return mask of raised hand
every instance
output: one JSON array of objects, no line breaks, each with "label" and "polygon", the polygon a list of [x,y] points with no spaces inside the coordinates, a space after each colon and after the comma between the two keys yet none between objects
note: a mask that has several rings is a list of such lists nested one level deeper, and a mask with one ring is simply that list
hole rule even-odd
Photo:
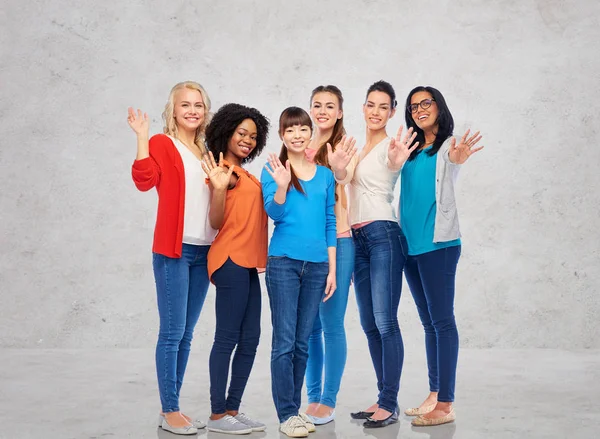
[{"label": "raised hand", "polygon": [[128,116],[127,120],[129,125],[132,129],[138,136],[144,135],[148,138],[149,124],[148,117],[147,113],[143,113],[139,108],[137,111],[137,116],[136,113],[131,106],[128,109]]},{"label": "raised hand", "polygon": [[291,180],[291,170],[289,160],[286,161],[285,166],[282,164],[279,158],[275,153],[271,153],[268,158],[268,162],[265,168],[271,176],[279,188],[283,188],[287,189]]},{"label": "raised hand", "polygon": [[209,150],[209,154],[205,154],[201,163],[203,169],[209,179],[212,186],[215,190],[225,190],[228,188],[233,171],[234,166],[230,166],[228,171],[225,170],[223,159],[223,154],[221,151],[219,158],[219,164],[216,163],[213,154]]},{"label": "raised hand", "polygon": [[484,148],[484,146],[474,147],[480,141],[482,137],[478,131],[467,139],[467,138],[470,133],[470,129],[468,129],[461,139],[459,144],[456,146],[456,139],[452,137],[449,152],[449,157],[451,162],[457,164],[463,164],[473,154]]},{"label": "raised hand", "polygon": [[327,143],[328,158],[328,162],[331,168],[335,172],[341,172],[346,169],[346,168],[357,151],[355,145],[357,140],[352,137],[347,137],[344,135],[333,151],[330,143]]},{"label": "raised hand", "polygon": [[412,144],[418,133],[413,132],[413,127],[409,128],[403,135],[403,126],[400,126],[398,131],[396,137],[392,139],[388,147],[388,153],[389,167],[392,169],[401,169],[403,165],[410,156],[413,151],[418,147],[419,142],[416,142],[413,146]]}]

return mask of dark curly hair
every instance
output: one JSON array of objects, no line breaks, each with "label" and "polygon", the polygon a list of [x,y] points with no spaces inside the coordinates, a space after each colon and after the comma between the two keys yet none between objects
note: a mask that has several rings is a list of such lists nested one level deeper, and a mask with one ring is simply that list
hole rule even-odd
[{"label": "dark curly hair", "polygon": [[225,155],[228,149],[228,144],[236,129],[244,120],[249,119],[253,120],[257,128],[257,133],[256,146],[247,157],[242,160],[242,164],[250,162],[259,155],[264,148],[267,140],[269,128],[269,120],[258,111],[257,109],[234,103],[229,103],[222,106],[214,115],[206,130],[205,139],[206,145],[209,151],[211,151],[217,160],[221,152]]}]

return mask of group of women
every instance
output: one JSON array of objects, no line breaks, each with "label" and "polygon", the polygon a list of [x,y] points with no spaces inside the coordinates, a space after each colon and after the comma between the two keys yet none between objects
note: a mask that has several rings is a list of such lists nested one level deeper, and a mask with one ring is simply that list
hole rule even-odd
[{"label": "group of women", "polygon": [[[137,156],[131,170],[136,187],[144,192],[155,187],[158,193],[158,210],[152,250],[160,325],[156,354],[156,367],[162,409],[158,426],[175,434],[195,434],[199,428],[230,434],[245,434],[266,429],[266,425],[239,411],[260,338],[261,290],[258,274],[264,271],[272,318],[271,378],[273,399],[282,432],[289,437],[305,437],[317,427],[333,420],[347,354],[344,320],[350,286],[353,279],[359,313],[377,379],[377,398],[371,406],[350,415],[355,419],[364,419],[364,428],[382,427],[398,422],[398,396],[404,353],[397,315],[404,272],[424,328],[430,393],[420,406],[405,411],[417,426],[437,425],[454,421],[454,390],[459,341],[454,316],[455,272],[462,247],[453,185],[460,165],[479,149],[480,134],[465,133],[458,142],[453,136],[454,121],[442,94],[433,87],[417,87],[408,94],[404,111],[407,130],[400,128],[395,136],[389,136],[385,128],[398,109],[395,92],[389,83],[380,80],[368,88],[363,106],[367,141],[359,153],[354,138],[345,135],[342,91],[332,85],[315,87],[311,95],[309,113],[298,107],[285,108],[279,119],[278,134],[283,143],[279,155],[270,154],[259,180],[243,167],[261,154],[267,142],[269,122],[257,109],[237,104],[225,104],[211,117],[211,102],[204,88],[194,81],[174,85],[163,113],[165,133],[149,137],[148,116],[130,108],[127,121],[137,136]],[[193,334],[210,282],[216,286],[216,329],[209,362],[211,415],[206,424],[180,412],[179,398]],[[393,191],[399,177],[402,183],[399,210],[393,204]],[[301,411],[301,389],[306,377],[308,407]],[[268,244],[268,216],[275,224]]]}]

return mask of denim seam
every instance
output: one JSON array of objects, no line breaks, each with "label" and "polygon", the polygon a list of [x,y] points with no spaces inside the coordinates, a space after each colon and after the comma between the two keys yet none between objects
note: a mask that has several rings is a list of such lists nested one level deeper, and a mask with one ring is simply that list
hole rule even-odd
[{"label": "denim seam", "polygon": [[[170,331],[172,324],[172,309],[171,294],[169,278],[169,271],[167,265],[167,260],[163,260],[164,271],[165,277],[165,288],[167,303],[168,314],[168,318],[167,331]],[[163,380],[163,391],[168,400],[169,406],[167,410],[178,411],[178,408],[170,406],[172,402],[167,392],[168,365],[167,358],[168,356],[166,346],[164,352],[164,362],[165,366]]]}]

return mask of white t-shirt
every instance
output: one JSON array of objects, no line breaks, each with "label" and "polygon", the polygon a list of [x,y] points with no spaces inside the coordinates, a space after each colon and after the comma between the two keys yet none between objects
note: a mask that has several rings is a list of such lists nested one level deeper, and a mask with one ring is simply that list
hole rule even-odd
[{"label": "white t-shirt", "polygon": [[388,148],[391,138],[387,137],[380,142],[365,156],[359,159],[355,156],[347,169],[348,173],[346,178],[339,183],[348,183],[350,203],[349,209],[351,226],[365,222],[380,220],[398,222],[396,210],[393,206],[394,188],[401,172],[389,170],[387,166],[387,156]]},{"label": "white t-shirt", "polygon": [[213,241],[218,231],[211,229],[209,219],[210,191],[208,186],[205,182],[206,175],[202,168],[200,160],[180,141],[173,137],[169,136],[173,142],[182,159],[185,175],[185,203],[184,208],[183,243],[195,245],[210,245]]}]

